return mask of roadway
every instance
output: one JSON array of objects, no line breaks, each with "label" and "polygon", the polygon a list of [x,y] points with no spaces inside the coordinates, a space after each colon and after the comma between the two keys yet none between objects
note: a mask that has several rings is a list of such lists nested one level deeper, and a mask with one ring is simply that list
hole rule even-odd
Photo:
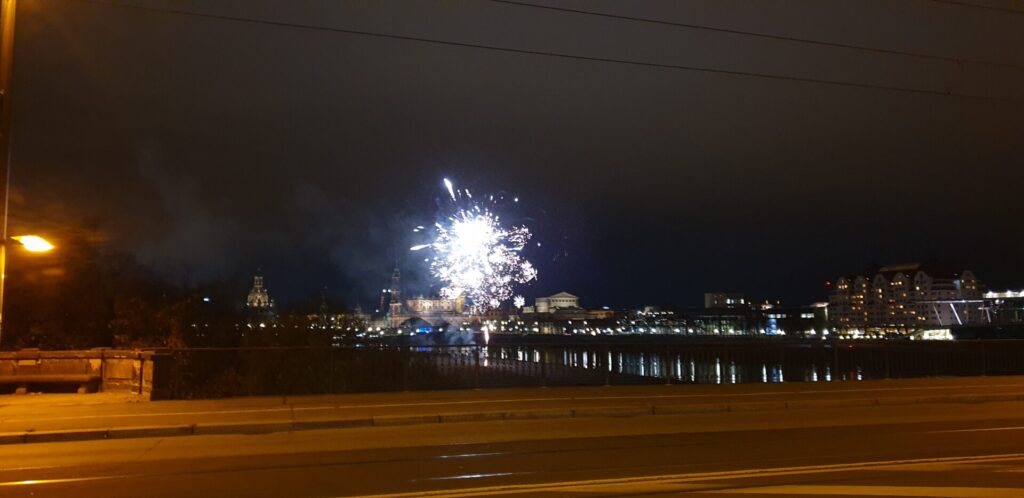
[{"label": "roadway", "polygon": [[[526,496],[601,496],[693,494],[715,496],[1024,496],[1024,402],[908,404],[646,416],[511,420],[287,432],[253,435],[227,435],[0,445],[0,496],[300,496],[339,496],[412,493],[439,496],[515,495]],[[425,393],[426,397],[459,396],[455,393]],[[464,396],[496,396],[503,393],[478,392]],[[230,400],[228,405],[258,400]]]}]

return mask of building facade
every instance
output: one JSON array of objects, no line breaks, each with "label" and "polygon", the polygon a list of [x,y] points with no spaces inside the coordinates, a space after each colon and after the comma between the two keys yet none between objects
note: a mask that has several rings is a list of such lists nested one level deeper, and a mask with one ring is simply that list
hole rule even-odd
[{"label": "building facade", "polygon": [[828,313],[831,328],[838,333],[852,335],[905,335],[923,330],[956,327],[985,322],[982,297],[982,287],[971,271],[952,272],[914,263],[908,264],[883,266],[872,272],[837,279],[829,297]]},{"label": "building facade", "polygon": [[546,297],[539,297],[535,299],[535,305],[531,307],[523,307],[523,313],[551,313],[560,310],[565,310],[580,309],[579,297],[565,292]]},{"label": "building facade", "polygon": [[268,310],[274,308],[274,303],[264,285],[263,278],[261,275],[254,276],[253,286],[247,296],[246,301],[246,307],[255,310]]},{"label": "building facade", "polygon": [[986,309],[987,317],[993,324],[1002,325],[1013,325],[1024,324],[1024,290],[1016,291],[1008,291],[998,292],[987,292],[983,295],[986,302]]},{"label": "building facade", "polygon": [[716,308],[735,308],[746,307],[747,303],[743,294],[736,293],[716,292],[704,293],[704,307],[709,309]]},{"label": "building facade", "polygon": [[[463,323],[470,318],[467,314],[464,295],[454,299],[419,296],[403,299],[401,289],[401,271],[396,267],[392,274],[390,287],[382,292],[387,298],[387,311],[384,317],[376,325],[380,327],[425,329],[433,330]],[[384,309],[385,300],[382,296],[381,308]]]}]

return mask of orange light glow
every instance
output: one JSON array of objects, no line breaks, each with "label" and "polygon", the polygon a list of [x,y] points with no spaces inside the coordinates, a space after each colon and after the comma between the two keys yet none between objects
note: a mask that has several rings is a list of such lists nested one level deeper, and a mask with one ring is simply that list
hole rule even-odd
[{"label": "orange light glow", "polygon": [[31,252],[46,252],[54,249],[53,244],[41,237],[33,235],[27,235],[23,236],[18,236],[11,238],[21,243],[25,249]]}]

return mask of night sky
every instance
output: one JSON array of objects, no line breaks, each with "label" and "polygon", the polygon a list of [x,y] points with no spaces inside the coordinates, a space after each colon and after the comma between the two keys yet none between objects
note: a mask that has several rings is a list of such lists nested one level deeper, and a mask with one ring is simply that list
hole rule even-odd
[{"label": "night sky", "polygon": [[532,50],[923,90],[895,91],[533,55],[164,13],[77,0],[20,0],[16,42],[11,231],[90,232],[106,246],[127,249],[177,283],[248,278],[261,267],[273,295],[283,302],[309,296],[326,286],[330,294],[370,309],[398,258],[413,293],[431,291],[421,256],[408,253],[414,226],[433,219],[445,176],[476,193],[506,192],[521,197],[520,210],[507,216],[527,222],[542,245],[529,251],[541,279],[521,292],[529,298],[565,290],[582,296],[586,306],[699,305],[704,291],[729,290],[796,303],[825,299],[824,281],[871,265],[934,259],[973,271],[993,288],[1024,287],[1024,14],[923,0],[551,2],[547,5],[885,49],[995,62],[1001,65],[951,62],[553,11],[485,1],[140,1],[133,5]]}]

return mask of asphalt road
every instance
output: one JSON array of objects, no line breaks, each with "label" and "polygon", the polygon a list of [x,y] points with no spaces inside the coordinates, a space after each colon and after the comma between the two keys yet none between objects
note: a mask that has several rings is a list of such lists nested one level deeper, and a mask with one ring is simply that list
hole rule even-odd
[{"label": "asphalt road", "polygon": [[608,496],[697,494],[755,496],[1024,496],[1024,402],[971,404],[959,403],[609,418],[502,421],[296,432],[245,436],[205,436],[12,445],[0,447],[0,496],[66,497],[211,496],[336,496],[415,493],[437,496],[513,495],[530,496]]}]

